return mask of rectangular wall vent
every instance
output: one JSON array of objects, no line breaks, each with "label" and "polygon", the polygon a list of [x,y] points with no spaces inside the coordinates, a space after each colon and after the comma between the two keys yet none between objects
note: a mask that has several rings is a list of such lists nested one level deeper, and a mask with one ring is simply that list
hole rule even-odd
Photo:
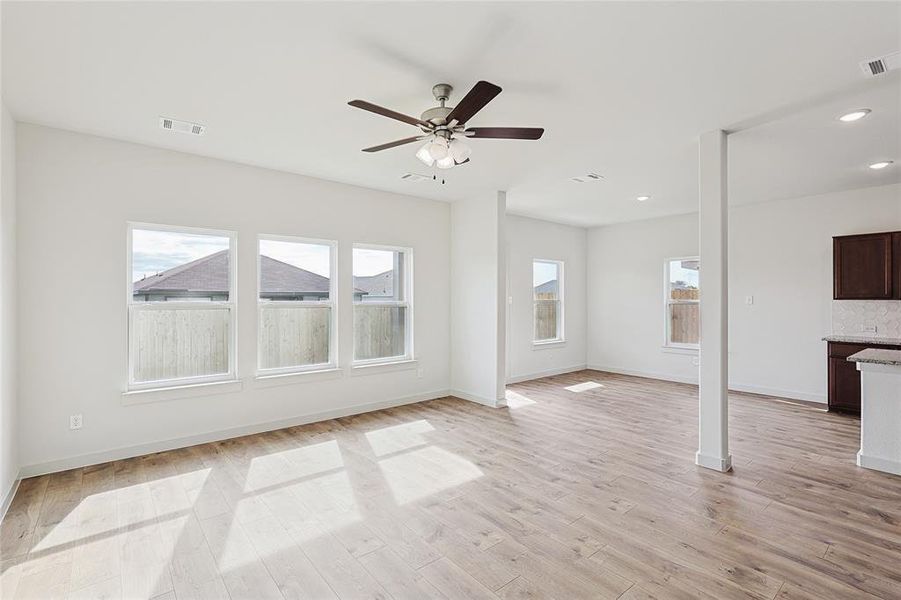
[{"label": "rectangular wall vent", "polygon": [[571,179],[572,181],[581,183],[602,181],[605,179],[604,176],[596,173],[589,173],[584,175],[573,177]]},{"label": "rectangular wall vent", "polygon": [[160,127],[165,130],[194,135],[202,135],[204,134],[206,127],[200,124],[164,117],[160,117]]},{"label": "rectangular wall vent", "polygon": [[433,180],[431,176],[413,173],[404,173],[400,178],[406,181],[417,182],[428,181]]},{"label": "rectangular wall vent", "polygon": [[861,68],[868,77],[876,77],[889,71],[901,68],[901,52],[896,52],[864,61],[860,63]]}]

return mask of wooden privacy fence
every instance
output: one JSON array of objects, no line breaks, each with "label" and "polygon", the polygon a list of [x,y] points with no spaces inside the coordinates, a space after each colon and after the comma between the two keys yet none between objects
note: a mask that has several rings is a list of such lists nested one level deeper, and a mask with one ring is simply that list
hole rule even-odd
[{"label": "wooden privacy fence", "polygon": [[695,344],[699,343],[699,304],[694,303],[692,304],[675,304],[671,305],[670,328],[672,342],[686,344]]},{"label": "wooden privacy fence", "polygon": [[406,334],[405,327],[406,307],[400,306],[368,305],[364,303],[354,305],[354,329],[355,333],[354,356],[355,360],[363,360],[396,356],[403,356],[405,352],[405,340]]},{"label": "wooden privacy fence", "polygon": [[[699,344],[699,303],[671,303],[670,322],[670,338],[673,343],[690,344]],[[684,301],[688,300],[699,301],[699,288],[690,287],[678,288],[674,287],[669,291],[673,301]]]},{"label": "wooden privacy fence", "polygon": [[[155,309],[134,309],[130,335],[133,346],[133,378],[135,382],[156,381],[228,373],[229,367],[230,307]],[[259,311],[259,368],[270,369],[329,363],[330,307],[264,306]],[[359,305],[354,306],[354,358],[361,360],[405,355],[405,307]]]},{"label": "wooden privacy fence", "polygon": [[230,308],[226,307],[196,309],[162,309],[134,310],[132,317],[131,342],[133,346],[133,377],[136,382],[153,381],[227,373],[229,369],[229,342]]},{"label": "wooden privacy fence", "polygon": [[535,325],[535,340],[547,340],[556,338],[558,334],[557,331],[557,300],[540,300],[535,303],[534,313]]},{"label": "wooden privacy fence", "polygon": [[261,369],[281,368],[304,365],[329,363],[329,338],[331,311],[330,307],[276,307],[265,306],[261,308],[260,327],[259,365]]}]

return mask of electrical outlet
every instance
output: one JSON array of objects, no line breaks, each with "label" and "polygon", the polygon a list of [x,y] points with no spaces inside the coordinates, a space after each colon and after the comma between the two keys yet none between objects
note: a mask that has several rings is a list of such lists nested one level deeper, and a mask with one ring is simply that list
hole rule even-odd
[{"label": "electrical outlet", "polygon": [[877,333],[877,328],[876,324],[872,323],[862,324],[860,327],[860,333],[868,333],[873,334]]},{"label": "electrical outlet", "polygon": [[417,371],[417,376],[418,378],[422,378],[424,374],[424,369],[422,368],[418,368]]},{"label": "electrical outlet", "polygon": [[81,429],[83,425],[83,418],[82,414],[77,414],[75,415],[70,415],[69,422],[70,429],[73,430]]}]

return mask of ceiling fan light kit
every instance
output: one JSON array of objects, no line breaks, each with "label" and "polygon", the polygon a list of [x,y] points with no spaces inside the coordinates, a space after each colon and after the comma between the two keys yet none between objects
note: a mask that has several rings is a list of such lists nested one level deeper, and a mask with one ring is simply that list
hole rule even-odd
[{"label": "ceiling fan light kit", "polygon": [[371,153],[419,141],[426,141],[416,152],[416,157],[429,167],[435,166],[439,169],[449,169],[469,161],[473,150],[464,140],[468,138],[481,138],[535,140],[540,139],[544,132],[543,128],[510,128],[506,127],[466,128],[466,122],[502,91],[500,87],[485,81],[479,81],[454,108],[445,105],[453,90],[451,85],[442,83],[433,86],[432,92],[439,105],[423,112],[419,119],[361,100],[351,100],[349,105],[416,126],[421,129],[423,134],[363,149],[364,152]]}]

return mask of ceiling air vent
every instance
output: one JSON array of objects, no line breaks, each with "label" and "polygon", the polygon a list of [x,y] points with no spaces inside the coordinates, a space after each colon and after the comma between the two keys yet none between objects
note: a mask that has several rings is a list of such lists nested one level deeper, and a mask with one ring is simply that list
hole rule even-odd
[{"label": "ceiling air vent", "polygon": [[165,130],[194,135],[202,135],[205,131],[205,126],[195,123],[164,117],[160,117],[160,127]]},{"label": "ceiling air vent", "polygon": [[901,52],[895,52],[890,54],[864,61],[860,63],[861,68],[867,76],[874,77],[881,75],[888,71],[901,68]]},{"label": "ceiling air vent", "polygon": [[580,183],[593,182],[603,181],[605,179],[602,175],[595,173],[589,173],[584,175],[573,177],[572,176],[571,181]]},{"label": "ceiling air vent", "polygon": [[414,182],[419,182],[432,180],[433,177],[414,173],[406,173],[400,176],[402,180]]}]

